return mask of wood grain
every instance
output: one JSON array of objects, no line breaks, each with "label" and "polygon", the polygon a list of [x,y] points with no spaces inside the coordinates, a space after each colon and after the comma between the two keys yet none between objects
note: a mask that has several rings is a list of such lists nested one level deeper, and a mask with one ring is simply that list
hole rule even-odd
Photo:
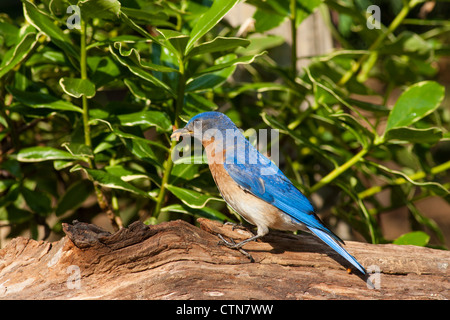
[{"label": "wood grain", "polygon": [[357,274],[347,274],[345,262],[330,249],[314,237],[306,234],[298,235],[273,231],[260,241],[247,244],[243,247],[255,258],[254,264],[239,252],[219,244],[218,233],[241,241],[251,235],[248,230],[234,229],[230,226],[206,219],[199,219],[197,227],[180,220],[149,226],[137,222],[112,234],[93,225],[77,222],[62,226],[67,236],[53,243],[22,238],[16,238],[0,251],[0,299],[271,299],[450,299],[449,267],[450,252],[414,246],[376,245],[349,241],[345,248],[352,254],[368,269],[381,271],[370,276],[375,289],[369,289],[365,279]]}]

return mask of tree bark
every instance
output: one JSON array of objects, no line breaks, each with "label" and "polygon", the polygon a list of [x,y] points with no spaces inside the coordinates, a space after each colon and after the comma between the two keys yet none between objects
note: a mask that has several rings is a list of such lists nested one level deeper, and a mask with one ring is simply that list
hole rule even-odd
[{"label": "tree bark", "polygon": [[271,299],[450,299],[449,268],[450,252],[414,246],[378,245],[348,241],[345,247],[353,255],[370,271],[372,286],[368,286],[365,278],[357,273],[347,274],[348,264],[318,239],[308,234],[295,235],[281,232],[272,232],[261,240],[246,244],[243,248],[255,258],[253,263],[240,252],[219,244],[218,234],[240,241],[251,236],[251,232],[205,219],[198,219],[200,228],[179,220],[148,227],[138,221],[112,234],[93,225],[74,221],[73,225],[62,225],[67,236],[56,242],[37,241],[19,237],[12,240],[0,253],[0,299]]}]

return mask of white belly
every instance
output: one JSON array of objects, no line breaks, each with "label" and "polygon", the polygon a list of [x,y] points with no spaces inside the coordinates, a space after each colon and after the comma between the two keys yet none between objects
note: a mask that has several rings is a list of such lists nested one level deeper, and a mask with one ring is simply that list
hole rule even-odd
[{"label": "white belly", "polygon": [[[301,229],[301,224],[296,222],[288,215],[273,206],[251,194],[246,192],[238,197],[221,194],[230,206],[248,222],[259,227],[271,228],[272,229],[294,231]],[[240,190],[241,194],[242,190]]]}]

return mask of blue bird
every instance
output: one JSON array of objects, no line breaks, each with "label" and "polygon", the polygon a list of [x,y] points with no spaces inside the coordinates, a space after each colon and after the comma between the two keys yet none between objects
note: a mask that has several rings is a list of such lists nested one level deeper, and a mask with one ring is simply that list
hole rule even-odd
[{"label": "blue bird", "polygon": [[248,242],[262,237],[268,233],[270,229],[293,231],[305,229],[318,237],[361,272],[366,275],[366,271],[359,262],[342,247],[343,241],[323,224],[309,201],[290,181],[275,164],[257,150],[243,135],[232,121],[225,114],[218,112],[205,112],[192,117],[185,127],[174,131],[171,137],[178,140],[180,136],[193,136],[201,141],[205,149],[210,170],[220,192],[225,201],[240,215],[248,222],[257,227],[257,235],[237,243],[233,243],[223,240],[229,247],[239,249]]}]

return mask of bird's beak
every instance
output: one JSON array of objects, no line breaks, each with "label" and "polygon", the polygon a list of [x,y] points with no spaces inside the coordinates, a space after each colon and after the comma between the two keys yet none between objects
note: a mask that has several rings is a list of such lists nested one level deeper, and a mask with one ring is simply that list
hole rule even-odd
[{"label": "bird's beak", "polygon": [[171,139],[174,140],[174,139],[178,141],[181,136],[189,136],[193,133],[192,132],[185,128],[181,128],[174,131],[171,136]]}]

